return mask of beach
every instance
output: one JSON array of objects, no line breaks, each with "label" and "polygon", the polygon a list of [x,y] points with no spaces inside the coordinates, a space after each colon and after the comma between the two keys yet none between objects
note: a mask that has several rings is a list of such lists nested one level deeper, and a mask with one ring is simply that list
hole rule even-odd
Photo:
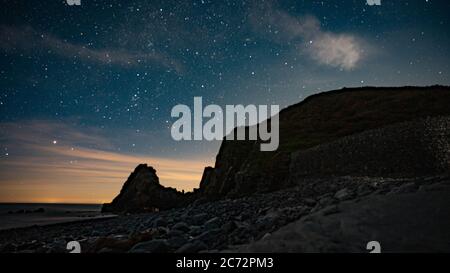
[{"label": "beach", "polygon": [[80,221],[88,219],[93,219],[105,217],[110,217],[110,215],[105,215],[100,212],[101,208],[101,204],[59,204],[37,203],[0,203],[0,230],[37,226],[42,226],[69,222]]}]

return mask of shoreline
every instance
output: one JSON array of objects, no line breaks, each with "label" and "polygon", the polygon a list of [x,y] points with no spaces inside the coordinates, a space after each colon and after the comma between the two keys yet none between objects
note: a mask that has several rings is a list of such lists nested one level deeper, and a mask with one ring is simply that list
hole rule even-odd
[{"label": "shoreline", "polygon": [[118,215],[112,214],[110,215],[97,216],[89,217],[73,217],[73,219],[68,219],[59,221],[57,220],[54,222],[49,221],[49,223],[39,224],[33,224],[25,226],[10,227],[6,227],[4,228],[0,227],[0,233],[4,232],[21,231],[38,227],[55,227],[73,224],[79,223],[83,223],[92,221],[93,222],[97,221],[113,219],[117,217],[118,217]]}]

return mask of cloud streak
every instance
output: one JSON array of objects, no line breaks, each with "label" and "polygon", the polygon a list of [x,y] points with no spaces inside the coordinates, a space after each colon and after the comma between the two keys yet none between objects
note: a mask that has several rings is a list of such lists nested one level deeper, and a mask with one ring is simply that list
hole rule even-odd
[{"label": "cloud streak", "polygon": [[181,73],[183,69],[182,64],[176,60],[161,52],[154,50],[150,52],[134,51],[115,48],[91,48],[84,45],[72,43],[48,33],[40,33],[30,26],[14,26],[0,25],[0,35],[2,38],[0,42],[0,49],[9,52],[21,51],[32,52],[40,51],[54,54],[64,58],[74,59],[78,59],[82,61],[104,65],[115,65],[127,68],[136,66],[146,63],[153,63],[165,68]]},{"label": "cloud streak", "polygon": [[365,56],[364,42],[355,35],[343,33],[335,33],[323,30],[319,20],[313,16],[295,17],[286,12],[275,7],[275,4],[271,1],[266,1],[254,8],[249,15],[249,20],[253,30],[278,43],[283,44],[289,43],[295,45],[297,49],[302,53],[307,53],[310,58],[320,64],[347,70],[355,69]]},{"label": "cloud streak", "polygon": [[[41,120],[35,120],[18,123],[0,123],[0,142],[3,149],[7,147],[8,157],[3,153],[0,157],[0,202],[58,202],[81,203],[96,203],[109,202],[119,192],[122,185],[132,170],[140,163],[147,163],[156,169],[162,185],[190,191],[198,186],[205,163],[204,159],[174,159],[142,155],[134,155],[122,153],[109,149],[113,146],[102,137],[94,134],[95,129],[80,129],[60,122]],[[54,135],[59,132],[57,144],[53,143]]]}]

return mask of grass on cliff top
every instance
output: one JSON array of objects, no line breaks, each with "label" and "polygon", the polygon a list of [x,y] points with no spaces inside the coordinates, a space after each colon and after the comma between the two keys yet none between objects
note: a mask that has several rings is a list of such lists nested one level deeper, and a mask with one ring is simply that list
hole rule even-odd
[{"label": "grass on cliff top", "polygon": [[311,96],[299,103],[283,109],[280,113],[280,144],[278,150],[274,152],[259,152],[259,145],[246,141],[224,141],[219,152],[218,158],[225,153],[240,163],[250,158],[256,164],[277,164],[279,152],[289,152],[306,149],[322,144],[330,142],[346,136],[397,123],[427,117],[450,115],[450,87],[440,86],[432,86],[430,87],[406,87],[382,88],[368,87],[345,89],[321,93]]},{"label": "grass on cliff top", "polygon": [[290,151],[305,149],[336,140],[342,137],[385,126],[392,124],[431,116],[450,115],[450,88],[442,86],[434,86],[430,87],[368,88],[345,89],[317,94],[309,97],[297,104],[284,109],[280,114],[280,142],[279,151]]}]

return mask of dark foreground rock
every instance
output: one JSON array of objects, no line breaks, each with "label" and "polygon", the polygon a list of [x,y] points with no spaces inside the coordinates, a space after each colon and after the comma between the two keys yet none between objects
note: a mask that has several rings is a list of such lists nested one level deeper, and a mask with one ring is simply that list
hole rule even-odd
[{"label": "dark foreground rock", "polygon": [[375,241],[380,243],[382,252],[450,252],[450,187],[443,188],[426,186],[418,191],[401,194],[373,195],[362,200],[355,200],[344,202],[338,205],[328,207],[282,228],[272,234],[268,237],[244,246],[237,247],[233,252],[293,252],[297,253],[306,252],[370,252],[366,248],[368,242]]}]

